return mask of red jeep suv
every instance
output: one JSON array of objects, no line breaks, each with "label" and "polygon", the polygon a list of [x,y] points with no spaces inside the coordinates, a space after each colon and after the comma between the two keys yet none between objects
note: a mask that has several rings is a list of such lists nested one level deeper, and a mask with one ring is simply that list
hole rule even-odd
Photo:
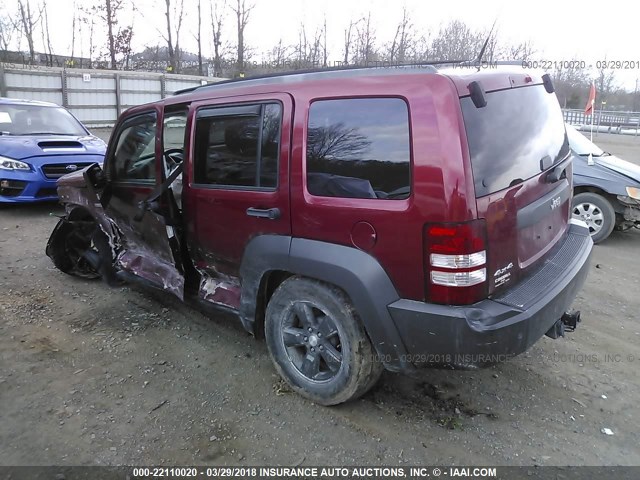
[{"label": "red jeep suv", "polygon": [[571,219],[572,166],[562,115],[550,78],[518,69],[484,71],[415,67],[354,69],[298,73],[230,81],[199,87],[157,102],[135,107],[123,113],[111,135],[103,170],[97,164],[59,179],[57,192],[67,211],[50,238],[46,251],[60,271],[89,278],[102,276],[109,284],[138,279],[186,299],[235,312],[248,332],[265,338],[276,369],[295,390],[317,403],[331,405],[357,398],[375,384],[384,368],[403,372],[422,365],[483,366],[523,352],[545,334],[554,338],[575,327],[580,315],[567,312],[587,273],[592,244],[586,225]]}]

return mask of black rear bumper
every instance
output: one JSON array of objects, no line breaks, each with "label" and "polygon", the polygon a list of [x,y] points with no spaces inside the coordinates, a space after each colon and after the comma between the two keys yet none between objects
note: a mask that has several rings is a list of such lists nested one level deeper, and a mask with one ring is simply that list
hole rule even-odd
[{"label": "black rear bumper", "polygon": [[586,228],[579,223],[572,222],[565,240],[545,261],[537,270],[503,294],[466,307],[443,306],[403,299],[390,304],[388,308],[405,346],[407,354],[402,363],[418,366],[439,365],[450,365],[464,367],[477,367],[506,360],[525,351],[546,333],[570,307],[573,300],[586,279],[593,244]]}]

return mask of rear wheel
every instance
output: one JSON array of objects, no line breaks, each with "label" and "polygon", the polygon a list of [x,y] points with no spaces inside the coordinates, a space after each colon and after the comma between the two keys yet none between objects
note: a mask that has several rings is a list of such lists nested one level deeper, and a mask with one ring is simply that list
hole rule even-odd
[{"label": "rear wheel", "polygon": [[315,280],[299,277],[291,277],[281,284],[270,299],[266,312],[265,333],[268,349],[277,371],[294,390],[310,400],[323,405],[334,405],[354,399],[362,395],[376,383],[383,370],[382,364],[376,359],[374,350],[347,296],[338,288]]},{"label": "rear wheel", "polygon": [[587,225],[592,239],[594,243],[598,243],[606,239],[611,233],[615,225],[615,212],[610,202],[604,197],[598,194],[589,192],[585,192],[574,196],[572,204],[572,213],[574,218],[584,221]]}]

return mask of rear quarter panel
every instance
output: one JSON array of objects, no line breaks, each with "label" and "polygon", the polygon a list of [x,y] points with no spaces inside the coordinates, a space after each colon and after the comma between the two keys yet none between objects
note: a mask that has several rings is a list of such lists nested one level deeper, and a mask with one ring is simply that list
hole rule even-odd
[{"label": "rear quarter panel", "polygon": [[[296,108],[293,127],[292,158],[290,181],[293,236],[352,246],[351,231],[357,222],[368,222],[376,230],[376,243],[367,252],[380,262],[402,297],[418,300],[424,299],[423,228],[427,222],[462,221],[474,218],[476,213],[471,173],[463,160],[465,146],[461,141],[462,121],[457,92],[452,82],[446,76],[417,74],[399,77],[355,78],[321,86],[322,90],[310,83],[294,93]],[[409,114],[412,174],[411,183],[412,195],[406,200],[359,199],[313,196],[306,189],[306,141],[309,106],[319,99],[354,98],[361,97],[390,97],[401,98],[407,103]]]}]

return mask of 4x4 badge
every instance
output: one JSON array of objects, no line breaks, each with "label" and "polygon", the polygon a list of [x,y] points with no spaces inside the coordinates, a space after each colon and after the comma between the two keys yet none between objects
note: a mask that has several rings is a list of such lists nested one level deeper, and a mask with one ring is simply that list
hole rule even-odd
[{"label": "4x4 badge", "polygon": [[557,197],[553,199],[551,203],[551,209],[553,210],[560,206],[561,204],[561,197]]}]

